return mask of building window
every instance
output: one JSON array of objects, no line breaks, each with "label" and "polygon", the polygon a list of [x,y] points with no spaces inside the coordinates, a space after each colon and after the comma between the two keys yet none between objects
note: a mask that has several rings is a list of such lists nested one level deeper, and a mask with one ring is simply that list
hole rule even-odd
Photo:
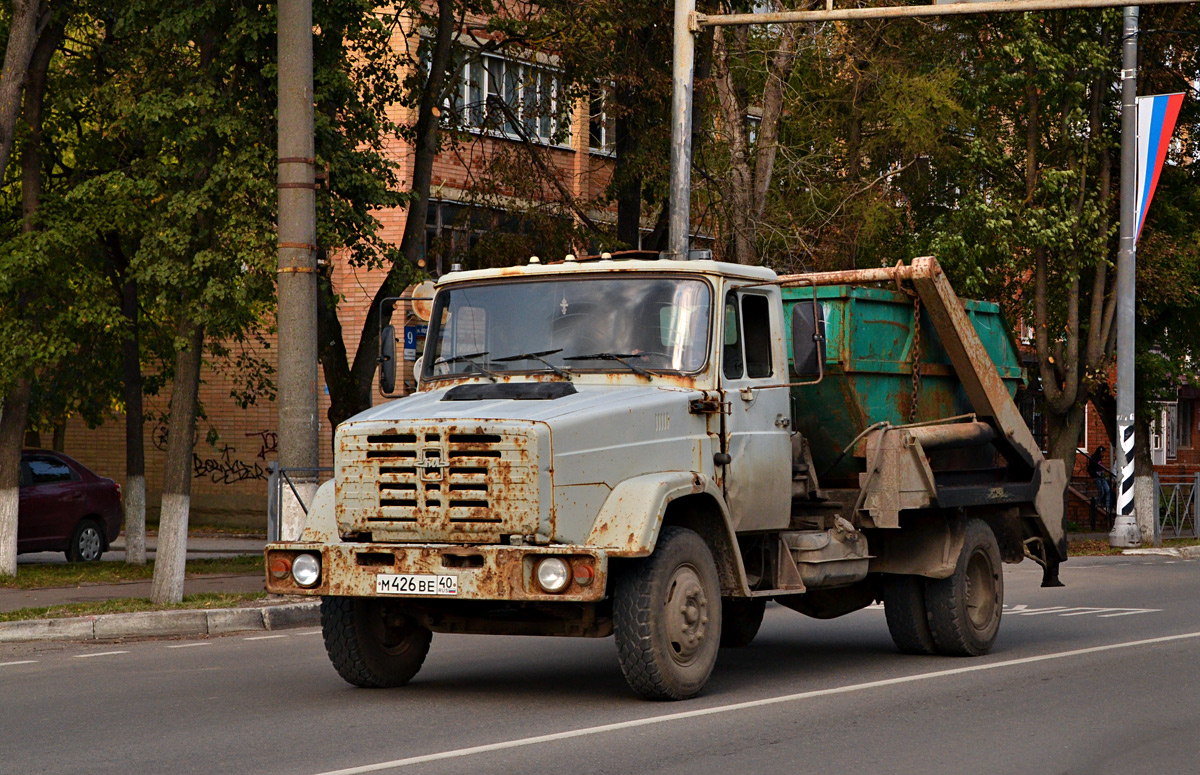
[{"label": "building window", "polygon": [[526,138],[540,143],[569,147],[571,138],[570,115],[570,101],[564,93],[558,72],[552,68],[513,60],[490,54],[467,58],[460,70],[460,80],[446,106],[451,121],[460,127],[499,134],[512,139]]},{"label": "building window", "polygon": [[615,118],[608,109],[608,104],[611,97],[611,88],[606,86],[594,85],[591,90],[589,105],[589,148],[592,152],[609,155],[615,155]]},{"label": "building window", "polygon": [[481,240],[496,235],[518,235],[526,232],[520,216],[503,210],[453,202],[433,200],[428,205],[422,260],[424,268],[436,278],[448,272],[454,263],[461,264],[464,269],[488,268],[494,265],[486,255],[486,246],[481,250]]}]

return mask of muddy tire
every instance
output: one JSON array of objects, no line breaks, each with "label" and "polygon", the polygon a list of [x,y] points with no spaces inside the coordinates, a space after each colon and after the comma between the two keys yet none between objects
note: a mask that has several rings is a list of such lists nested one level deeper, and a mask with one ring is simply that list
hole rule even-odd
[{"label": "muddy tire", "polygon": [[686,699],[697,695],[707,682],[715,663],[721,638],[721,602],[717,570],[711,551],[695,531],[667,526],[662,530],[654,553],[626,570],[617,580],[614,595],[614,629],[621,669],[630,687],[638,694],[648,699]]},{"label": "muddy tire", "polygon": [[762,598],[728,598],[722,598],[721,634],[720,643],[721,648],[742,648],[750,645],[756,636],[762,624],[766,601]]},{"label": "muddy tire", "polygon": [[899,651],[906,654],[929,655],[936,653],[936,648],[930,628],[925,598],[925,578],[911,575],[888,575],[883,584],[883,593],[886,621],[892,638]]},{"label": "muddy tire", "polygon": [[411,619],[400,615],[387,615],[379,601],[368,598],[324,596],[321,602],[321,624],[326,649],[332,663],[340,676],[349,683],[364,688],[388,688],[401,686],[409,682],[419,670],[429,650],[432,632]]},{"label": "muddy tire", "polygon": [[978,519],[971,519],[965,524],[963,544],[954,573],[946,579],[926,580],[925,599],[929,614],[930,630],[938,653],[949,655],[976,656],[988,653],[997,637],[1003,605],[1003,577],[1000,553],[994,533],[986,523]]}]

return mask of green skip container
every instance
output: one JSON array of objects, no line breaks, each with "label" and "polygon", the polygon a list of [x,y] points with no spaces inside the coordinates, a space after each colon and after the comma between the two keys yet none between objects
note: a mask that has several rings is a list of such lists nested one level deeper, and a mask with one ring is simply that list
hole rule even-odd
[{"label": "green skip container", "polygon": [[[914,299],[899,291],[876,287],[838,285],[815,288],[816,299],[824,316],[826,344],[823,379],[819,383],[790,388],[792,426],[808,440],[818,474],[831,486],[857,486],[857,474],[863,471],[864,461],[849,454],[838,460],[843,448],[868,426],[883,421],[898,425],[910,422],[913,391]],[[972,413],[973,409],[929,318],[922,309],[918,338],[920,370],[915,422],[926,422]],[[1012,335],[996,303],[964,299],[964,308],[1012,397],[1025,378]],[[792,342],[793,306],[813,303],[814,287],[783,287],[787,341]]]}]

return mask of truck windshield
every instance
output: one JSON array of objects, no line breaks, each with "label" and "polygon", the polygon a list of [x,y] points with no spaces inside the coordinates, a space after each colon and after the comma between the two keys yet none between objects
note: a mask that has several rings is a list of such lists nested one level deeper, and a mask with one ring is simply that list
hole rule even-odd
[{"label": "truck windshield", "polygon": [[514,280],[448,288],[439,292],[429,328],[423,379],[521,372],[696,372],[705,366],[712,295],[706,281],[694,279],[630,275],[615,278],[590,276],[565,279]]}]

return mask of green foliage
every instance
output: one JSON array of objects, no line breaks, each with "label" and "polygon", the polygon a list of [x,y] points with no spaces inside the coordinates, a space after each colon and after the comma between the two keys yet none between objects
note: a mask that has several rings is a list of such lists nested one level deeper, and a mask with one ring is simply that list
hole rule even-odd
[{"label": "green foliage", "polygon": [[[140,299],[140,338],[149,394],[170,378],[180,317],[205,326],[210,352],[234,381],[233,397],[242,407],[274,396],[273,369],[261,354],[273,322],[275,245],[276,65],[275,5],[251,0],[205,3],[132,1],[72,4],[66,41],[52,62],[44,127],[44,187],[32,233],[20,233],[20,164],[12,165],[0,201],[0,387],[22,373],[36,378],[31,426],[45,429],[67,415],[80,414],[92,425],[121,410],[121,345],[132,329],[119,308],[123,284],[136,281]],[[318,194],[318,234],[322,245],[345,252],[355,264],[377,266],[395,260],[396,251],[381,240],[376,210],[403,203],[393,162],[386,156],[385,142],[397,132],[386,110],[400,95],[400,69],[390,43],[396,20],[373,0],[323,0],[315,3],[314,69],[318,166],[326,172]]]}]

